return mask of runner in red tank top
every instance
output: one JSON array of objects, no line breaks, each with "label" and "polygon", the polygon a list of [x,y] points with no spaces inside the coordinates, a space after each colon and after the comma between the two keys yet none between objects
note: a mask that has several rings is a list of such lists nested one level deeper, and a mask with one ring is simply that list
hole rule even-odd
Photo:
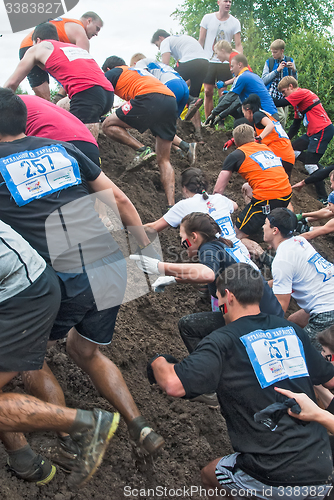
[{"label": "runner in red tank top", "polygon": [[113,102],[113,87],[88,52],[74,45],[59,42],[55,26],[49,23],[45,23],[38,26],[34,31],[33,38],[35,45],[28,50],[25,56],[20,62],[13,74],[7,81],[4,86],[10,88],[15,91],[18,85],[36,64],[41,68],[45,69],[63,85],[71,100],[70,111],[89,127],[96,138],[98,134],[98,126],[99,118],[110,110]]},{"label": "runner in red tank top", "polygon": [[[89,51],[89,41],[93,36],[97,36],[103,25],[102,19],[95,12],[87,12],[81,16],[80,20],[65,18],[61,17],[48,21],[55,26],[57,30],[59,41],[66,43],[72,43],[85,50]],[[36,65],[27,76],[30,84],[36,95],[50,101],[49,77],[48,73]],[[24,38],[20,45],[19,56],[20,60],[22,59],[29,48],[33,46],[32,31]],[[58,97],[62,98],[66,95],[61,92]]]}]

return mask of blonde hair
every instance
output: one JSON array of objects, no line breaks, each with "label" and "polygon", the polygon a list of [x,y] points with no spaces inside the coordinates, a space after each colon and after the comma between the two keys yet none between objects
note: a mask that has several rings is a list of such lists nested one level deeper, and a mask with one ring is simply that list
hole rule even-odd
[{"label": "blonde hair", "polygon": [[146,56],[144,54],[140,53],[135,53],[131,58],[130,63],[130,67],[135,66],[136,63],[141,60],[146,58]]},{"label": "blonde hair", "polygon": [[273,50],[278,50],[285,49],[285,42],[281,39],[275,39],[270,46],[270,49]]},{"label": "blonde hair", "polygon": [[277,88],[280,91],[285,88],[288,88],[290,84],[294,87],[292,88],[296,88],[298,87],[298,83],[296,79],[294,77],[290,76],[286,76],[282,78],[282,79],[279,83]]},{"label": "blonde hair", "polygon": [[217,51],[223,50],[228,53],[231,53],[232,51],[232,47],[230,43],[226,40],[219,40],[214,46],[214,50]]},{"label": "blonde hair", "polygon": [[233,130],[233,137],[235,141],[236,146],[238,147],[250,142],[254,142],[255,133],[254,132],[254,128],[251,126],[247,124],[242,124],[238,126]]}]

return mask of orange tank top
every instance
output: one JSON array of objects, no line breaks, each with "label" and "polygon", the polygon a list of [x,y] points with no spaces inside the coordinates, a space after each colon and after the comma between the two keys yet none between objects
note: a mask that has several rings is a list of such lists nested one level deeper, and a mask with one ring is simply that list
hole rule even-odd
[{"label": "orange tank top", "polygon": [[[56,26],[58,35],[59,37],[59,41],[66,43],[73,43],[68,38],[65,29],[65,24],[69,22],[78,24],[84,27],[81,21],[73,19],[65,18],[57,18],[48,22]],[[20,48],[31,47],[33,44],[32,38],[33,32],[32,30],[23,40],[21,43]]]},{"label": "orange tank top", "polygon": [[171,91],[155,77],[146,75],[144,76],[135,70],[126,66],[118,66],[123,70],[117,81],[115,89],[115,94],[126,101],[133,99],[138,95],[142,95],[152,93],[157,93],[170,96],[175,97],[174,93]]},{"label": "orange tank top", "polygon": [[244,152],[246,157],[238,171],[247,181],[253,190],[253,197],[258,200],[266,200],[279,199],[290,195],[292,191],[288,177],[281,163],[280,159],[270,150],[268,146],[251,142],[237,148]]},{"label": "orange tank top", "polygon": [[[295,155],[290,140],[279,121],[276,120],[273,116],[261,109],[260,111],[266,115],[273,123],[274,127],[273,131],[269,134],[262,140],[262,144],[266,145],[279,157],[284,161],[294,164],[295,162]],[[255,128],[257,135],[260,135],[263,130],[258,128],[255,125]]]}]

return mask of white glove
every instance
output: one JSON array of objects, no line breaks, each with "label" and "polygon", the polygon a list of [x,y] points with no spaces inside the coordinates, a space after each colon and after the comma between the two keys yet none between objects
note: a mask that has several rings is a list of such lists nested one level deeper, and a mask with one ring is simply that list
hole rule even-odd
[{"label": "white glove", "polygon": [[164,292],[165,285],[166,286],[171,285],[175,283],[176,283],[176,281],[175,277],[171,276],[161,276],[152,284],[152,288],[154,292]]},{"label": "white glove", "polygon": [[128,257],[132,260],[136,261],[136,264],[139,269],[144,272],[148,274],[161,274],[158,269],[159,259],[157,259],[141,255],[133,254],[132,254]]}]

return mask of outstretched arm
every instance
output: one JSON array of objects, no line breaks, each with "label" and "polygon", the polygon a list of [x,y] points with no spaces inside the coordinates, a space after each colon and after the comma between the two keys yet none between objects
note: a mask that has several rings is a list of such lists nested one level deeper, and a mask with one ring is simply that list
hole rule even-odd
[{"label": "outstretched arm", "polygon": [[7,80],[4,85],[5,88],[10,88],[15,92],[19,85],[28,74],[31,70],[38,62],[36,59],[36,52],[37,46],[33,46],[26,52],[23,58],[19,63],[16,68],[13,74]]},{"label": "outstretched arm", "polygon": [[334,232],[334,219],[328,221],[325,225],[316,227],[313,227],[312,231],[306,232],[308,233],[303,233],[301,236],[308,240],[311,240],[319,236],[328,234]]},{"label": "outstretched arm", "polygon": [[147,246],[150,242],[142,224],[140,217],[136,209],[130,200],[123,191],[118,188],[102,171],[96,180],[89,182],[90,187],[93,192],[98,193],[98,198],[100,199],[109,206],[117,213],[117,209],[123,223],[135,237],[139,245],[143,246]]},{"label": "outstretched arm", "polygon": [[223,194],[229,181],[232,174],[232,171],[222,170],[219,175],[216,182],[214,189],[214,194],[216,193]]}]

